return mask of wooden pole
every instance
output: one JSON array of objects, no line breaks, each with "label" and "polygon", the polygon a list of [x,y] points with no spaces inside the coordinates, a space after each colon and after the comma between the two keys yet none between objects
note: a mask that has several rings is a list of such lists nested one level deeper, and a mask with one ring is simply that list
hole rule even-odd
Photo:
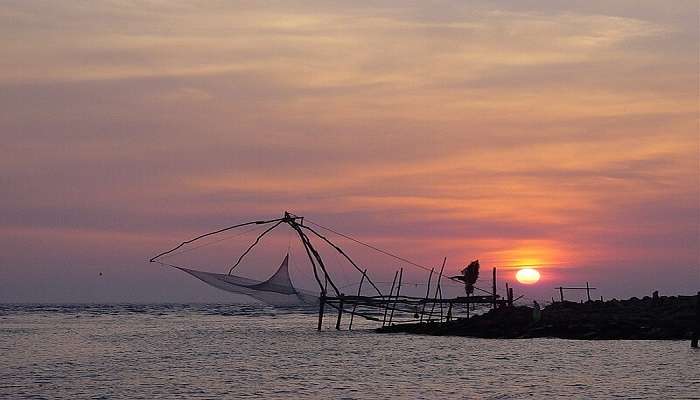
[{"label": "wooden pole", "polygon": [[434,272],[434,268],[432,268],[430,272],[428,281],[427,286],[426,294],[421,313],[419,322],[422,323],[426,305],[427,301],[429,297],[429,293],[431,281],[432,276]]},{"label": "wooden pole", "polygon": [[[308,226],[303,226],[303,218],[301,218],[302,224],[292,224],[299,228],[303,228],[311,232],[316,236],[321,239],[343,256],[358,272],[362,272],[362,269],[338,246],[331,241],[329,239],[312,228]],[[369,276],[366,276],[366,279],[370,285],[374,288],[379,296],[382,297],[382,293]]]},{"label": "wooden pole", "polygon": [[590,283],[586,282],[586,289],[588,302],[592,301],[591,300],[590,293],[590,289],[589,284]]},{"label": "wooden pole", "polygon": [[438,280],[438,283],[436,293],[436,300],[438,295],[439,295],[440,301],[440,323],[444,322],[443,321],[443,306],[442,302],[443,298],[442,299],[441,280],[442,275],[446,262],[446,257],[444,257],[443,262]]},{"label": "wooden pole", "polygon": [[317,330],[320,331],[322,330],[322,324],[324,311],[325,303],[326,295],[325,297],[325,292],[321,292],[321,294],[319,300],[319,311],[318,326]]},{"label": "wooden pole", "polygon": [[[428,318],[428,322],[430,322],[436,304],[437,298],[441,288],[440,285],[442,274],[443,273],[446,262],[446,256],[443,261],[441,269],[439,274],[433,302]],[[441,307],[442,309],[442,305],[441,303]]]},{"label": "wooden pole", "polygon": [[471,305],[470,294],[467,294],[467,319],[471,318],[470,317],[470,311]]},{"label": "wooden pole", "polygon": [[[366,268],[363,272],[361,280],[358,286],[357,296],[359,297],[361,293],[362,284],[363,284],[366,274],[367,269]],[[355,313],[357,306],[357,302],[355,302],[353,306],[353,309],[351,314],[349,326],[348,330],[351,330]]]},{"label": "wooden pole", "polygon": [[510,307],[513,307],[514,303],[514,299],[513,288],[511,287],[508,292],[508,302]]},{"label": "wooden pole", "polygon": [[[325,266],[321,257],[317,250],[312,245],[309,238],[302,231],[299,224],[298,224],[292,220],[289,224],[297,233],[304,245],[305,250],[313,267],[314,275],[320,287],[323,287],[322,290],[327,293],[327,286],[329,281],[336,295],[339,296],[340,292],[333,282],[329,278]],[[323,285],[318,275],[317,266],[323,271],[326,281],[325,285]]]},{"label": "wooden pole", "polygon": [[[506,296],[507,301],[509,298],[509,286],[507,282],[505,284]],[[509,307],[511,305],[508,301],[507,303]]]},{"label": "wooden pole", "polygon": [[338,314],[335,328],[337,329],[335,330],[340,330],[341,320],[343,312],[344,300],[344,294],[341,293],[339,303],[338,310]]},{"label": "wooden pole", "polygon": [[[440,321],[442,322],[443,316],[443,304],[442,302],[443,298],[442,293],[441,286],[439,286],[440,305],[440,313],[441,317]],[[446,257],[445,257],[443,263],[443,268],[442,266],[443,270],[446,263]],[[442,268],[441,270],[441,276],[442,274]]]},{"label": "wooden pole", "polygon": [[492,287],[493,305],[494,310],[496,307],[496,267],[493,267],[492,275]]},{"label": "wooden pole", "polygon": [[[400,268],[398,282],[396,296],[397,301],[398,299],[400,292],[402,281],[403,268]],[[394,312],[396,307],[396,301],[395,301],[392,307],[392,309],[389,318],[388,324],[391,326],[393,319]]]},{"label": "wooden pole", "polygon": [[387,315],[391,298],[393,294],[393,289],[394,289],[399,271],[396,271],[392,283],[389,296],[386,302],[385,312],[384,313],[382,326],[386,326]]},{"label": "wooden pole", "polygon": [[700,336],[700,292],[698,292],[696,298],[696,316],[695,325],[693,333],[691,340],[691,348],[698,348],[698,343]]}]

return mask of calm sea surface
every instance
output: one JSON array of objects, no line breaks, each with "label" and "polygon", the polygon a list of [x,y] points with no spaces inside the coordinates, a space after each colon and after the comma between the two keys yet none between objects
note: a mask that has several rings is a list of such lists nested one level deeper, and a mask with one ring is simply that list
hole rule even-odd
[{"label": "calm sea surface", "polygon": [[617,398],[700,399],[700,351],[691,350],[688,342],[652,341],[575,341],[552,339],[498,340],[375,334],[356,319],[358,330],[338,332],[332,329],[333,317],[327,319],[326,330],[320,333],[315,331],[316,315],[311,311],[235,305],[40,305],[0,305],[0,399],[44,398],[51,399],[95,398],[99,399],[212,398],[324,398],[329,399],[416,398],[518,399],[531,398],[604,399]]}]

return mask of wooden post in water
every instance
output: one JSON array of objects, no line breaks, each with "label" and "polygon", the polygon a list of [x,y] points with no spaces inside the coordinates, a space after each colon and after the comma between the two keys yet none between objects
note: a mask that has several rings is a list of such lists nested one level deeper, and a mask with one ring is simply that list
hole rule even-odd
[{"label": "wooden post in water", "polygon": [[586,282],[586,289],[588,302],[592,301],[591,300],[590,293],[590,287],[588,282]]},{"label": "wooden post in water", "polygon": [[444,313],[443,306],[443,300],[442,291],[440,287],[439,291],[440,309],[440,321],[442,324],[443,320],[443,311]]},{"label": "wooden post in water", "polygon": [[446,262],[446,257],[444,257],[443,264],[441,268],[440,276],[438,282],[438,289],[440,301],[440,321],[442,324],[443,320],[443,302],[442,304],[443,299],[440,281]]},{"label": "wooden post in water", "polygon": [[[428,318],[428,322],[430,322],[434,311],[438,296],[439,293],[441,298],[441,281],[442,273],[443,273],[446,262],[446,256],[443,261],[441,269],[439,273],[437,284],[434,297],[433,303]],[[441,313],[441,318],[440,322],[442,322],[442,304],[440,301]]]},{"label": "wooden post in water", "polygon": [[319,300],[319,310],[318,327],[318,331],[322,331],[322,324],[326,297],[325,292],[321,292],[321,294]]},{"label": "wooden post in water", "polygon": [[[400,292],[402,281],[403,268],[400,268],[396,295],[397,302],[400,294]],[[396,301],[395,301],[392,307],[392,309],[389,318],[388,325],[391,326],[393,319],[394,312],[396,307]]]},{"label": "wooden post in water", "polygon": [[467,319],[471,318],[470,317],[470,307],[471,309],[470,297],[471,296],[467,295]]},{"label": "wooden post in water", "polygon": [[495,309],[497,304],[496,295],[496,267],[493,267],[492,275],[492,288],[493,304],[493,308]]},{"label": "wooden post in water", "polygon": [[399,271],[396,271],[392,283],[389,296],[386,302],[385,312],[384,313],[382,326],[386,325],[388,309],[389,309],[389,305],[391,301],[391,299],[396,282],[396,281]]},{"label": "wooden post in water", "polygon": [[513,307],[514,303],[514,298],[513,289],[512,287],[508,289],[508,303],[510,307]]},{"label": "wooden post in water", "polygon": [[344,294],[341,293],[339,301],[338,312],[338,314],[335,328],[337,329],[335,330],[340,330],[341,320],[343,312],[344,300]]},{"label": "wooden post in water", "polygon": [[[505,284],[506,295],[506,299],[508,300],[509,298],[509,286],[507,282]],[[507,303],[509,307],[511,304],[507,301]]]},{"label": "wooden post in water", "polygon": [[[353,309],[351,314],[349,326],[348,330],[351,330],[355,313],[357,306],[357,302],[355,302],[353,306]],[[361,280],[358,286],[357,296],[359,297],[361,293],[361,291],[362,285],[366,276],[366,273],[367,269],[365,269],[362,276]]]},{"label": "wooden post in water", "polygon": [[692,336],[691,341],[691,348],[698,348],[698,343],[700,336],[700,290],[696,297],[696,314],[695,325]]},{"label": "wooden post in water", "polygon": [[434,272],[434,268],[432,268],[430,272],[428,281],[426,295],[423,304],[422,310],[420,316],[419,322],[422,323],[423,321],[423,315],[425,311],[426,304],[429,297],[430,286],[432,275]]}]

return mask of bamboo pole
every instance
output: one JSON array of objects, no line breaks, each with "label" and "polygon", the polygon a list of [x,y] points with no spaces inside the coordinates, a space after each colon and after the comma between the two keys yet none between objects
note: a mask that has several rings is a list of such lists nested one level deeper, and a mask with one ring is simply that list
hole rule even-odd
[{"label": "bamboo pole", "polygon": [[590,292],[589,282],[586,282],[586,289],[588,302],[590,302],[591,301]]},{"label": "bamboo pole", "polygon": [[296,223],[292,221],[289,225],[292,225],[298,233],[306,245],[307,252],[310,252],[309,258],[313,253],[313,258],[315,258],[318,263],[318,265],[323,272],[327,280],[327,283],[329,283],[335,292],[336,296],[340,296],[340,292],[330,277],[327,271],[324,263],[322,258],[316,249],[312,245],[310,240],[307,235],[303,233]]},{"label": "bamboo pole", "polygon": [[396,300],[393,305],[392,308],[389,318],[388,324],[391,326],[395,309],[396,309],[396,303],[400,294],[400,292],[402,281],[403,268],[400,268],[400,269],[397,288],[396,295]]},{"label": "bamboo pole", "polygon": [[148,262],[157,262],[157,259],[161,257],[176,251],[177,250],[188,244],[209,236],[224,232],[233,229],[241,227],[255,224],[259,225],[266,224],[283,220],[282,218],[278,218],[271,220],[264,220],[248,222],[231,226],[214,231],[203,234],[191,239],[185,241],[181,243],[177,246],[169,250],[163,252],[151,258]]},{"label": "bamboo pole", "polygon": [[285,221],[283,218],[276,223],[261,233],[256,239],[239,257],[235,264],[231,266],[227,275],[231,275],[233,270],[238,266],[243,259],[260,241],[265,235]]},{"label": "bamboo pole", "polygon": [[382,326],[385,326],[386,324],[388,310],[391,298],[393,294],[393,290],[395,286],[396,281],[399,271],[396,271],[392,283],[388,299],[387,298],[385,310],[383,318],[383,322]]},{"label": "bamboo pole", "polygon": [[[509,286],[507,282],[505,284],[506,296],[506,300],[510,299],[509,298]],[[507,302],[507,303],[509,306],[511,305]]]},{"label": "bamboo pole", "polygon": [[492,274],[492,287],[493,305],[494,310],[496,307],[496,289],[497,291],[496,282],[496,267],[493,267]]},{"label": "bamboo pole", "polygon": [[446,262],[446,256],[443,260],[443,261],[439,275],[438,274],[438,279],[434,297],[434,300],[432,304],[431,310],[428,317],[428,322],[430,322],[435,308],[435,304],[438,296],[438,292],[440,291],[440,286],[442,274],[443,273]]},{"label": "bamboo pole", "polygon": [[440,321],[442,324],[443,316],[443,307],[442,300],[441,279],[442,275],[446,262],[446,257],[444,257],[443,261],[438,282],[438,288],[437,290],[439,294],[440,300]]},{"label": "bamboo pole", "polygon": [[340,330],[341,320],[343,312],[344,300],[344,296],[341,292],[338,309],[338,314],[335,328],[337,329],[335,330]]},{"label": "bamboo pole", "polygon": [[698,343],[700,336],[700,290],[696,297],[696,313],[695,326],[691,340],[691,348],[698,348]]},{"label": "bamboo pole", "polygon": [[[314,257],[311,252],[309,246],[311,245],[307,243],[307,239],[299,227],[294,224],[288,224],[296,231],[300,238],[313,269],[314,278],[315,278],[320,288],[324,292],[323,294],[327,293],[327,281],[325,287],[324,286],[321,281],[319,275],[317,268],[316,261],[314,261]],[[327,273],[325,276],[327,280],[327,278]]]},{"label": "bamboo pole", "polygon": [[470,298],[471,296],[468,292],[467,295],[467,304],[467,319],[471,318],[470,317],[471,300]]},{"label": "bamboo pole", "polygon": [[325,292],[321,292],[321,294],[319,298],[319,310],[318,325],[317,330],[320,331],[322,330],[322,324],[324,312],[325,303],[326,297]]},{"label": "bamboo pole", "polygon": [[[357,302],[355,302],[353,306],[353,308],[350,319],[348,330],[351,330],[354,318],[355,312],[357,308]],[[359,297],[361,293],[362,284],[363,284],[366,274],[367,270],[366,268],[363,272],[362,277],[358,286],[357,296]]]},{"label": "bamboo pole", "polygon": [[425,300],[423,303],[422,312],[421,310],[420,318],[419,322],[422,323],[423,321],[423,316],[425,312],[425,309],[427,301],[429,297],[429,293],[430,289],[431,279],[434,272],[434,268],[432,268],[429,275],[429,279],[428,280],[426,293]]},{"label": "bamboo pole", "polygon": [[[302,225],[298,225],[302,228],[308,230],[328,244],[337,250],[357,271],[362,271],[358,265],[338,246],[333,243],[329,239],[312,228],[308,226],[303,226],[303,217],[302,220]],[[377,287],[369,276],[366,276],[366,279],[371,286],[375,289],[381,297],[382,294],[378,287]]]},{"label": "bamboo pole", "polygon": [[510,307],[513,307],[514,303],[514,298],[513,289],[511,286],[508,291],[508,303]]}]

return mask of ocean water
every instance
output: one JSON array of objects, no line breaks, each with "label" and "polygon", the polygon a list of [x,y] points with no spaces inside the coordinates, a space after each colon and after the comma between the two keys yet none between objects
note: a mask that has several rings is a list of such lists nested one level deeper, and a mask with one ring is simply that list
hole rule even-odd
[{"label": "ocean water", "polygon": [[243,398],[368,399],[391,398],[458,399],[700,399],[700,351],[692,350],[687,341],[576,341],[553,339],[492,340],[455,337],[433,337],[396,334],[375,334],[367,324],[356,319],[353,331],[335,331],[333,317],[326,318],[323,332],[316,332],[316,316],[314,310],[278,309],[260,306],[215,305],[0,305],[0,399],[106,399]]}]

